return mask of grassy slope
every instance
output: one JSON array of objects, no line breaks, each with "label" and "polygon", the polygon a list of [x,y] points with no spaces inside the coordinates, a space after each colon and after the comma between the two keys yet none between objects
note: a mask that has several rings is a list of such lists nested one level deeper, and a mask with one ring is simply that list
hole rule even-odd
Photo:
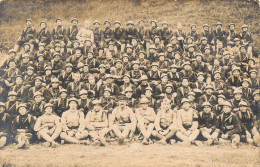
[{"label": "grassy slope", "polygon": [[[97,19],[101,21],[108,19],[112,21],[119,20],[124,24],[130,19],[136,22],[140,18],[147,20],[155,19],[159,21],[167,20],[175,29],[177,22],[183,23],[184,29],[188,30],[190,25],[193,24],[202,25],[206,23],[213,25],[220,20],[226,26],[231,22],[237,23],[237,28],[239,31],[242,24],[248,24],[255,40],[256,46],[259,46],[260,40],[259,24],[260,22],[260,13],[259,8],[256,3],[252,2],[237,0],[232,1],[222,0],[210,1],[212,0],[178,0],[177,2],[170,0],[117,0],[108,0],[104,1],[100,0],[63,1],[55,2],[47,1],[14,1],[1,3],[0,15],[2,23],[0,27],[0,42],[2,43],[2,47],[6,49],[13,46],[21,30],[25,23],[25,18],[32,18],[34,22],[34,26],[38,29],[40,20],[47,20],[49,29],[51,29],[54,25],[54,20],[58,17],[64,19],[64,24],[67,28],[71,18],[76,17],[81,21],[80,26],[84,19],[89,19],[92,21]],[[202,29],[200,25],[199,32]]]}]

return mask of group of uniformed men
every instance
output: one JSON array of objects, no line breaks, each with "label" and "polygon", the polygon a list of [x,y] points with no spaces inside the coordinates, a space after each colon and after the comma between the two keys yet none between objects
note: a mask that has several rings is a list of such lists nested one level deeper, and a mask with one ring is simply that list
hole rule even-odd
[{"label": "group of uniformed men", "polygon": [[166,22],[162,22],[160,29],[157,21],[151,20],[149,29],[144,27],[145,21],[139,19],[137,27],[132,21],[128,21],[124,29],[119,21],[115,21],[113,29],[110,21],[104,21],[102,30],[100,21],[94,21],[92,27],[90,21],[84,20],[84,27],[79,28],[77,19],[73,18],[68,29],[62,26],[62,19],[56,19],[57,26],[50,32],[47,28],[47,23],[43,20],[38,31],[32,26],[32,19],[26,19],[26,25],[13,49],[10,50],[7,59],[0,65],[0,148],[11,142],[17,143],[17,148],[23,148],[36,141],[43,141],[43,145],[55,147],[62,143],[72,143],[100,145],[108,145],[110,139],[117,139],[120,144],[134,140],[139,141],[146,145],[157,141],[163,144],[178,142],[182,144],[209,145],[232,142],[232,146],[237,147],[240,141],[259,145],[259,104],[260,98],[258,72],[256,66],[255,58],[252,53],[253,47],[253,40],[246,24],[242,26],[241,31],[237,31],[236,24],[230,23],[227,31],[219,21],[213,31],[208,24],[203,24],[203,32],[197,32],[197,25],[190,25],[190,32],[184,32],[181,24],[177,24],[177,28],[174,32]]}]

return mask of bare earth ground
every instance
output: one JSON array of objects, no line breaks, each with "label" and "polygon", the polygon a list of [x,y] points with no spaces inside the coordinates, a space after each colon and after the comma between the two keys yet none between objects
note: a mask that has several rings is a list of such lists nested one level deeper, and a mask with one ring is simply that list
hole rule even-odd
[{"label": "bare earth ground", "polygon": [[240,148],[234,149],[229,146],[210,146],[212,147],[202,146],[199,147],[195,146],[167,145],[165,146],[156,144],[145,146],[136,143],[128,145],[120,146],[99,147],[78,145],[64,145],[55,149],[38,145],[34,145],[25,150],[18,150],[13,146],[9,146],[0,151],[0,164],[16,166],[96,166],[125,166],[129,167],[136,166],[144,167],[169,166],[213,166],[241,166],[258,167],[260,166],[259,155],[259,148],[251,146],[241,146]]}]

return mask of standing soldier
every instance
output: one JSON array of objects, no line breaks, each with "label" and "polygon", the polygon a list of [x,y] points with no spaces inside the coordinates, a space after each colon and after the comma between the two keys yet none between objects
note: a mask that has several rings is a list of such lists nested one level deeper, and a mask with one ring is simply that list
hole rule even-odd
[{"label": "standing soldier", "polygon": [[247,47],[247,52],[251,57],[252,55],[252,47],[253,39],[251,33],[248,32],[248,27],[247,25],[243,25],[242,28],[242,32],[239,34],[242,44],[243,45]]},{"label": "standing soldier", "polygon": [[30,47],[30,50],[33,51],[35,42],[36,34],[36,30],[32,25],[32,20],[28,18],[27,20],[26,18],[26,21],[27,27],[23,29],[22,33],[18,39],[16,45],[14,46],[14,50],[17,52],[19,48],[20,47],[24,45],[25,43],[29,43]]},{"label": "standing soldier", "polygon": [[150,47],[150,45],[154,44],[153,40],[155,36],[157,36],[161,37],[160,32],[159,28],[158,30],[158,25],[157,21],[154,20],[150,21],[151,28],[148,30],[147,29],[146,36],[146,47],[147,53]]},{"label": "standing soldier", "polygon": [[230,44],[232,48],[234,45],[234,39],[239,37],[239,35],[235,30],[235,25],[236,27],[235,23],[230,23],[228,26],[229,30],[226,35],[227,37],[227,44]]},{"label": "standing soldier", "polygon": [[144,49],[146,49],[145,40],[146,31],[144,27],[144,25],[145,21],[142,19],[138,21],[139,28],[138,31],[138,42],[142,45]]},{"label": "standing soldier", "polygon": [[163,23],[162,21],[162,28],[160,33],[161,35],[161,42],[165,45],[163,46],[167,46],[170,42],[171,37],[172,39],[173,33],[172,35],[172,30],[169,29],[168,24],[168,23],[164,21]]},{"label": "standing soldier", "polygon": [[103,22],[105,23],[104,24],[105,28],[103,32],[103,41],[102,41],[104,44],[104,52],[106,52],[109,42],[112,40],[113,34],[113,30],[111,28],[111,22],[107,20]]},{"label": "standing soldier", "polygon": [[61,47],[61,51],[64,52],[64,49],[66,41],[66,30],[62,25],[62,20],[58,18],[57,20],[56,18],[56,25],[57,25],[53,30],[51,35],[52,39],[51,44],[51,50],[49,51],[54,52],[54,46],[58,43],[59,43]]},{"label": "standing soldier", "polygon": [[138,32],[136,28],[135,29],[133,21],[128,21],[127,23],[127,27],[125,31],[125,44],[128,45],[126,44],[131,44],[133,38],[138,38]]},{"label": "standing soldier", "polygon": [[226,30],[225,32],[222,28],[222,23],[220,22],[219,21],[216,25],[216,30],[213,31],[214,35],[215,41],[214,41],[216,45],[220,40],[221,44],[222,42],[225,48],[226,47],[226,43],[227,45],[226,40],[227,40],[226,37]]},{"label": "standing soldier", "polygon": [[202,39],[202,37],[206,37],[207,39],[208,44],[211,46],[212,45],[214,45],[214,39],[213,41],[214,35],[212,31],[211,29],[210,31],[210,26],[208,24],[204,24],[203,27],[203,31],[200,36]]},{"label": "standing soldier", "polygon": [[51,35],[49,31],[47,29],[47,23],[45,21],[41,21],[40,26],[41,29],[40,30],[37,34],[36,38],[36,42],[38,45],[39,47],[40,43],[41,43],[45,45],[46,46],[48,46],[51,41]]},{"label": "standing soldier", "polygon": [[78,26],[78,20],[75,18],[74,17],[71,21],[72,25],[68,28],[67,33],[67,42],[68,40],[67,47],[67,52],[70,52],[73,46],[74,41],[78,40],[77,39],[77,34],[79,30],[77,24]]},{"label": "standing soldier", "polygon": [[124,52],[125,43],[124,39],[125,31],[121,26],[121,23],[119,21],[115,21],[114,24],[115,27],[113,31],[113,41],[117,48],[117,50],[120,50],[122,54],[123,50]]},{"label": "standing soldier", "polygon": [[148,106],[148,99],[144,97],[145,98],[141,98],[140,103],[140,108],[136,109],[135,114],[136,112],[137,123],[137,127],[142,135],[143,137],[143,139],[142,144],[147,145],[150,143],[150,138],[152,134],[154,127],[154,122],[156,117],[154,109]]},{"label": "standing soldier", "polygon": [[104,35],[102,30],[100,30],[100,22],[96,20],[93,22],[94,30],[93,28],[94,38],[94,42],[95,46],[97,49],[99,53],[99,58],[102,55],[103,51],[103,41]]},{"label": "standing soldier", "polygon": [[126,99],[125,95],[120,95],[118,99],[119,101],[119,106],[114,109],[110,118],[109,122],[109,126],[113,131],[115,134],[119,139],[119,144],[123,144],[126,138],[129,137],[131,140],[133,136],[136,129],[136,118],[133,112],[133,110],[126,105]]},{"label": "standing soldier", "polygon": [[221,139],[220,137],[219,140],[222,143],[228,141],[226,140],[231,140],[232,144],[232,147],[236,147],[239,143],[240,142],[240,138],[239,134],[241,133],[241,126],[238,118],[231,110],[231,105],[227,100],[223,105],[223,112],[218,118],[218,127],[220,130]]},{"label": "standing soldier", "polygon": [[194,37],[193,38],[195,44],[199,44],[199,35],[197,31],[197,26],[194,24],[193,23],[190,27],[191,30],[188,34],[188,36]]}]

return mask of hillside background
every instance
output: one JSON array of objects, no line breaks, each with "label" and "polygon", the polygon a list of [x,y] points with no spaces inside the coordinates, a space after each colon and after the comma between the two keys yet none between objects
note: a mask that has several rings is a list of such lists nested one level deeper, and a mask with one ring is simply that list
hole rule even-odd
[{"label": "hillside background", "polygon": [[199,33],[202,29],[202,24],[209,23],[214,30],[216,22],[220,21],[223,23],[225,30],[230,22],[233,22],[237,24],[237,31],[241,31],[241,24],[248,24],[250,27],[250,31],[253,35],[255,47],[255,50],[260,51],[260,12],[259,7],[256,2],[244,0],[175,0],[112,0],[76,0],[72,1],[64,0],[53,1],[49,0],[13,0],[11,1],[4,1],[0,2],[0,51],[6,51],[11,48],[14,44],[25,25],[26,18],[32,18],[35,29],[39,29],[39,23],[43,20],[47,21],[49,31],[55,26],[55,19],[59,18],[63,19],[63,24],[66,28],[69,26],[71,18],[75,17],[79,19],[80,21],[79,25],[82,26],[84,19],[105,21],[104,20],[108,19],[112,21],[118,20],[121,21],[123,25],[129,20],[133,20],[136,24],[139,19],[145,19],[148,27],[148,21],[154,19],[160,22],[166,20],[174,30],[179,22],[183,24],[184,29],[188,31],[191,24],[197,24]]}]

